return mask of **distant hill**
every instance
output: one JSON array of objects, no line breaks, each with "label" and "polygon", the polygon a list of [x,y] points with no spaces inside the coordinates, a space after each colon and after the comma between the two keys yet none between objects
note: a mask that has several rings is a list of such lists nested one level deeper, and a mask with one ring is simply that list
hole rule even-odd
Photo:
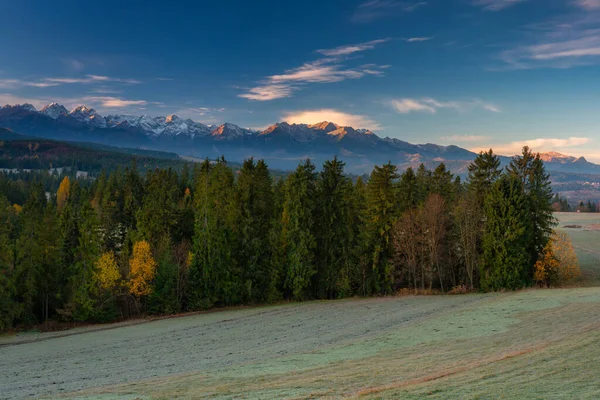
[{"label": "distant hill", "polygon": [[[101,116],[94,109],[81,105],[70,111],[55,102],[38,111],[30,104],[4,106],[0,108],[0,127],[8,128],[27,135],[71,142],[85,142],[87,147],[102,149],[93,143],[109,146],[108,151],[117,151],[114,147],[137,149],[124,151],[130,154],[175,159],[177,154],[201,159],[206,157],[214,159],[223,155],[229,160],[240,162],[251,156],[265,159],[271,168],[289,170],[295,168],[300,160],[309,157],[318,165],[337,154],[347,163],[346,172],[357,174],[369,173],[374,165],[392,162],[402,170],[411,167],[417,167],[422,163],[431,169],[443,161],[455,174],[466,175],[469,164],[477,154],[454,145],[444,146],[431,143],[423,144],[414,144],[395,138],[382,138],[367,129],[345,126],[326,121],[316,124],[290,124],[286,122],[277,123],[261,131],[248,129],[229,123],[218,126],[210,126],[174,115],[160,117],[121,115]],[[555,153],[547,153],[542,156],[550,173],[589,174],[600,174],[600,165],[589,162],[582,157],[578,158]],[[510,157],[500,157],[504,166],[509,163]],[[5,131],[0,136],[14,137],[12,132]]]}]

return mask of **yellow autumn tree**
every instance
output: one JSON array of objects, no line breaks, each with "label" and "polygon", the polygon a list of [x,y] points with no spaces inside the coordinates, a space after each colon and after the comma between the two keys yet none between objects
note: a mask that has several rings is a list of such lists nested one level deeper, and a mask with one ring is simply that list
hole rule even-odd
[{"label": "yellow autumn tree", "polygon": [[66,175],[63,180],[61,182],[58,189],[57,194],[57,206],[59,210],[63,208],[67,201],[69,197],[71,185],[69,178]]},{"label": "yellow autumn tree", "polygon": [[542,256],[535,266],[535,273],[534,278],[540,285],[544,284],[548,286],[554,285],[555,286],[567,283],[581,276],[578,259],[568,235],[563,232],[554,231],[548,243],[545,247]]},{"label": "yellow autumn tree", "polygon": [[130,293],[137,297],[149,295],[152,291],[152,282],[156,274],[157,263],[152,256],[150,246],[147,241],[139,241],[134,244],[132,257],[129,262],[130,266],[130,270],[129,289]]},{"label": "yellow autumn tree", "polygon": [[116,259],[113,252],[111,251],[102,254],[100,258],[96,261],[95,265],[96,271],[96,279],[100,287],[104,289],[111,289],[115,287],[118,283],[120,279],[121,275],[117,265]]}]

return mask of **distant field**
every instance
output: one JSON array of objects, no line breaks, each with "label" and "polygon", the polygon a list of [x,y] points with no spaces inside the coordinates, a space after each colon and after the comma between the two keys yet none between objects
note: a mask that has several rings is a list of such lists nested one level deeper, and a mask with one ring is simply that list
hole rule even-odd
[{"label": "distant field", "polygon": [[[583,280],[577,283],[586,286],[600,286],[600,213],[554,213],[559,222],[557,228],[569,234],[571,238],[580,262],[581,268],[584,275]],[[571,226],[569,229],[565,227]],[[580,226],[575,228],[573,226]]]},{"label": "distant field", "polygon": [[[36,335],[0,339],[0,363],[0,398],[19,398],[45,395],[52,399],[60,395],[84,399],[257,398],[293,398],[512,399],[600,399],[600,386],[597,379],[600,352],[600,287],[585,287],[572,289],[534,290],[480,295],[358,299],[242,309],[170,319],[94,332],[86,331],[67,337]],[[560,225],[579,225],[583,228],[564,228],[574,239],[588,279],[598,280],[600,251],[593,250],[600,231],[593,230],[600,216],[591,215],[561,214]],[[29,339],[42,341],[18,344]]]}]

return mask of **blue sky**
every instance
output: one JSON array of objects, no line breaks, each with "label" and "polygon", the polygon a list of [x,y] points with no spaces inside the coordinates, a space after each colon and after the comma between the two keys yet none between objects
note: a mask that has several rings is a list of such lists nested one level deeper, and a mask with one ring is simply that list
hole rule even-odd
[{"label": "blue sky", "polygon": [[554,150],[600,161],[600,134],[600,0],[319,0],[259,1],[213,0],[181,2],[112,1],[6,2],[0,16],[0,103],[32,102],[37,107],[54,100],[70,108],[83,103],[104,114],[119,113],[161,115],[175,114],[210,124],[228,121],[250,128],[263,128],[278,121],[313,123],[324,120],[373,130],[379,134],[418,143],[431,142],[477,149],[493,146],[500,153],[513,154],[525,143],[540,151]]}]

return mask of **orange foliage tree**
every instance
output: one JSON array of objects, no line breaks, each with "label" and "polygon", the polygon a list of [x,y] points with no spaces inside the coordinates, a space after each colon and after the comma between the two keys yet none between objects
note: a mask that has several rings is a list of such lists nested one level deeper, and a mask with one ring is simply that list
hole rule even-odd
[{"label": "orange foliage tree", "polygon": [[69,178],[65,176],[63,180],[61,182],[58,189],[57,194],[57,206],[59,210],[63,208],[67,201],[69,197],[71,185]]},{"label": "orange foliage tree", "polygon": [[118,283],[120,279],[121,275],[113,252],[107,252],[102,254],[95,264],[96,270],[96,278],[99,285],[102,289],[110,290],[114,288]]},{"label": "orange foliage tree", "polygon": [[534,278],[539,285],[555,286],[567,283],[581,276],[578,259],[568,235],[563,232],[554,231],[548,243],[545,247],[542,255],[536,264]]},{"label": "orange foliage tree", "polygon": [[150,246],[147,241],[139,241],[134,244],[133,249],[133,254],[129,262],[130,266],[130,272],[129,289],[130,293],[137,297],[149,295],[152,291],[152,282],[156,274],[157,263],[152,256]]}]

